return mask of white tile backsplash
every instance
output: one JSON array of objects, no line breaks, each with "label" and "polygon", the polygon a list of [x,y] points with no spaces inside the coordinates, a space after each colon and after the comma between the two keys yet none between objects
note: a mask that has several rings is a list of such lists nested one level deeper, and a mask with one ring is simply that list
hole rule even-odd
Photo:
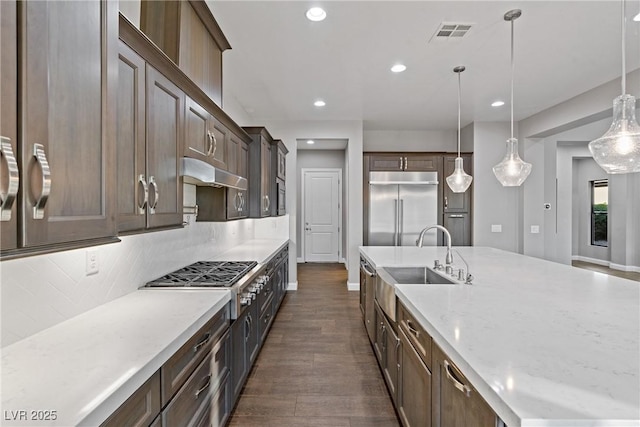
[{"label": "white tile backsplash", "polygon": [[208,259],[246,241],[256,238],[289,238],[289,216],[272,218],[250,219],[227,222],[194,222],[182,229],[159,231],[121,237],[121,242],[89,248],[98,251],[99,261],[99,273],[89,276],[85,275],[86,248],[0,262],[1,347],[6,346],[93,308],[136,290],[147,282],[195,261]]}]

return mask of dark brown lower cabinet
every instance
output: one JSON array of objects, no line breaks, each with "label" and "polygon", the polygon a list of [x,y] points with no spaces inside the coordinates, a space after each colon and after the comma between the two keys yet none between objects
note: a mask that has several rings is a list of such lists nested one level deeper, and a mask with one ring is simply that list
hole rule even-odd
[{"label": "dark brown lower cabinet", "polygon": [[148,380],[130,397],[100,427],[140,426],[150,425],[157,416],[156,423],[161,422],[161,417],[158,415],[161,409],[160,392],[160,372],[158,371]]},{"label": "dark brown lower cabinet", "polygon": [[382,368],[385,380],[394,404],[397,404],[397,399],[398,381],[400,366],[399,366],[401,342],[391,322],[383,314],[382,316],[385,333],[383,351],[383,361]]},{"label": "dark brown lower cabinet", "polygon": [[[432,377],[431,373],[411,344],[403,331],[399,329],[400,341],[400,350],[398,390],[397,401],[396,407],[402,423],[404,427],[427,427],[431,426],[431,395]],[[441,425],[450,427],[447,423]]]},{"label": "dark brown lower cabinet", "polygon": [[376,300],[374,303],[375,311],[372,320],[375,326],[373,344],[374,352],[379,363],[383,368],[384,354],[384,347],[386,339],[386,326],[384,320],[384,315]]},{"label": "dark brown lower cabinet", "polygon": [[434,344],[433,357],[433,365],[434,369],[432,389],[433,427],[492,427],[496,426],[497,417],[495,413],[439,347]]},{"label": "dark brown lower cabinet", "polygon": [[461,213],[455,214],[445,213],[444,215],[443,226],[450,232],[452,240],[452,246],[471,246],[471,219],[468,213]]}]

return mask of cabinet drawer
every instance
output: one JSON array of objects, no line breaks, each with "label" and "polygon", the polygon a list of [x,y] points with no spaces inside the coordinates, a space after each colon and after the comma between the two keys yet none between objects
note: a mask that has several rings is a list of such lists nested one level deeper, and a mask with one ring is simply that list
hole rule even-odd
[{"label": "cabinet drawer", "polygon": [[194,425],[194,427],[220,427],[224,426],[228,418],[230,411],[228,387],[229,381],[228,376],[211,399],[209,404],[202,412],[198,421]]},{"label": "cabinet drawer", "polygon": [[148,380],[111,415],[108,420],[103,423],[100,427],[120,427],[125,426],[136,427],[149,426],[155,418],[160,412],[161,407],[160,402],[160,373],[158,371]]},{"label": "cabinet drawer", "polygon": [[432,349],[432,338],[421,326],[409,312],[403,304],[399,302],[398,306],[398,324],[401,330],[405,332],[409,340],[414,347],[421,358],[428,368],[431,369]]},{"label": "cabinet drawer", "polygon": [[265,305],[260,318],[260,327],[261,343],[265,340],[270,326],[273,320],[274,313],[273,312],[273,304],[274,298],[271,296]]},{"label": "cabinet drawer", "polygon": [[200,364],[163,412],[163,422],[165,426],[186,426],[192,424],[202,408],[209,403],[212,391],[215,386],[212,372],[211,373],[213,353],[209,353]]},{"label": "cabinet drawer", "polygon": [[211,382],[214,388],[218,386],[228,374],[230,371],[231,349],[230,340],[230,331],[227,331],[214,346],[212,352],[211,368],[212,382]]},{"label": "cabinet drawer", "polygon": [[162,404],[166,405],[172,397],[185,382],[195,368],[210,351],[214,342],[221,336],[228,327],[230,322],[229,315],[229,308],[227,306],[219,312],[188,341],[165,363],[161,369],[162,377]]},{"label": "cabinet drawer", "polygon": [[274,280],[275,275],[271,275],[269,280],[264,286],[257,298],[259,304],[260,310],[260,318],[265,312],[265,310],[270,309],[270,300],[273,294]]}]

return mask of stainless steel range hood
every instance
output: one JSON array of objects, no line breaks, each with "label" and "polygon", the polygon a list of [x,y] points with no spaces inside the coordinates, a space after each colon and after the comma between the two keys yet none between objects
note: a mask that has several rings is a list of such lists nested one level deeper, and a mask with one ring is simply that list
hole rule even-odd
[{"label": "stainless steel range hood", "polygon": [[244,190],[248,189],[248,182],[246,178],[239,176],[215,167],[203,161],[193,158],[183,157],[181,164],[181,174],[184,178],[185,183],[193,184],[199,186],[221,186]]}]

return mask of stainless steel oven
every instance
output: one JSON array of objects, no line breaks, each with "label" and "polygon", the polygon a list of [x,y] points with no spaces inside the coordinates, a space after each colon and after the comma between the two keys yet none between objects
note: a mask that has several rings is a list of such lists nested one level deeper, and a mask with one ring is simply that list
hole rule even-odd
[{"label": "stainless steel oven", "polygon": [[231,291],[231,319],[238,319],[246,308],[250,306],[268,279],[266,275],[266,266],[253,261],[199,261],[147,283],[146,287],[174,289],[181,288],[205,288],[209,289],[226,288]]}]

